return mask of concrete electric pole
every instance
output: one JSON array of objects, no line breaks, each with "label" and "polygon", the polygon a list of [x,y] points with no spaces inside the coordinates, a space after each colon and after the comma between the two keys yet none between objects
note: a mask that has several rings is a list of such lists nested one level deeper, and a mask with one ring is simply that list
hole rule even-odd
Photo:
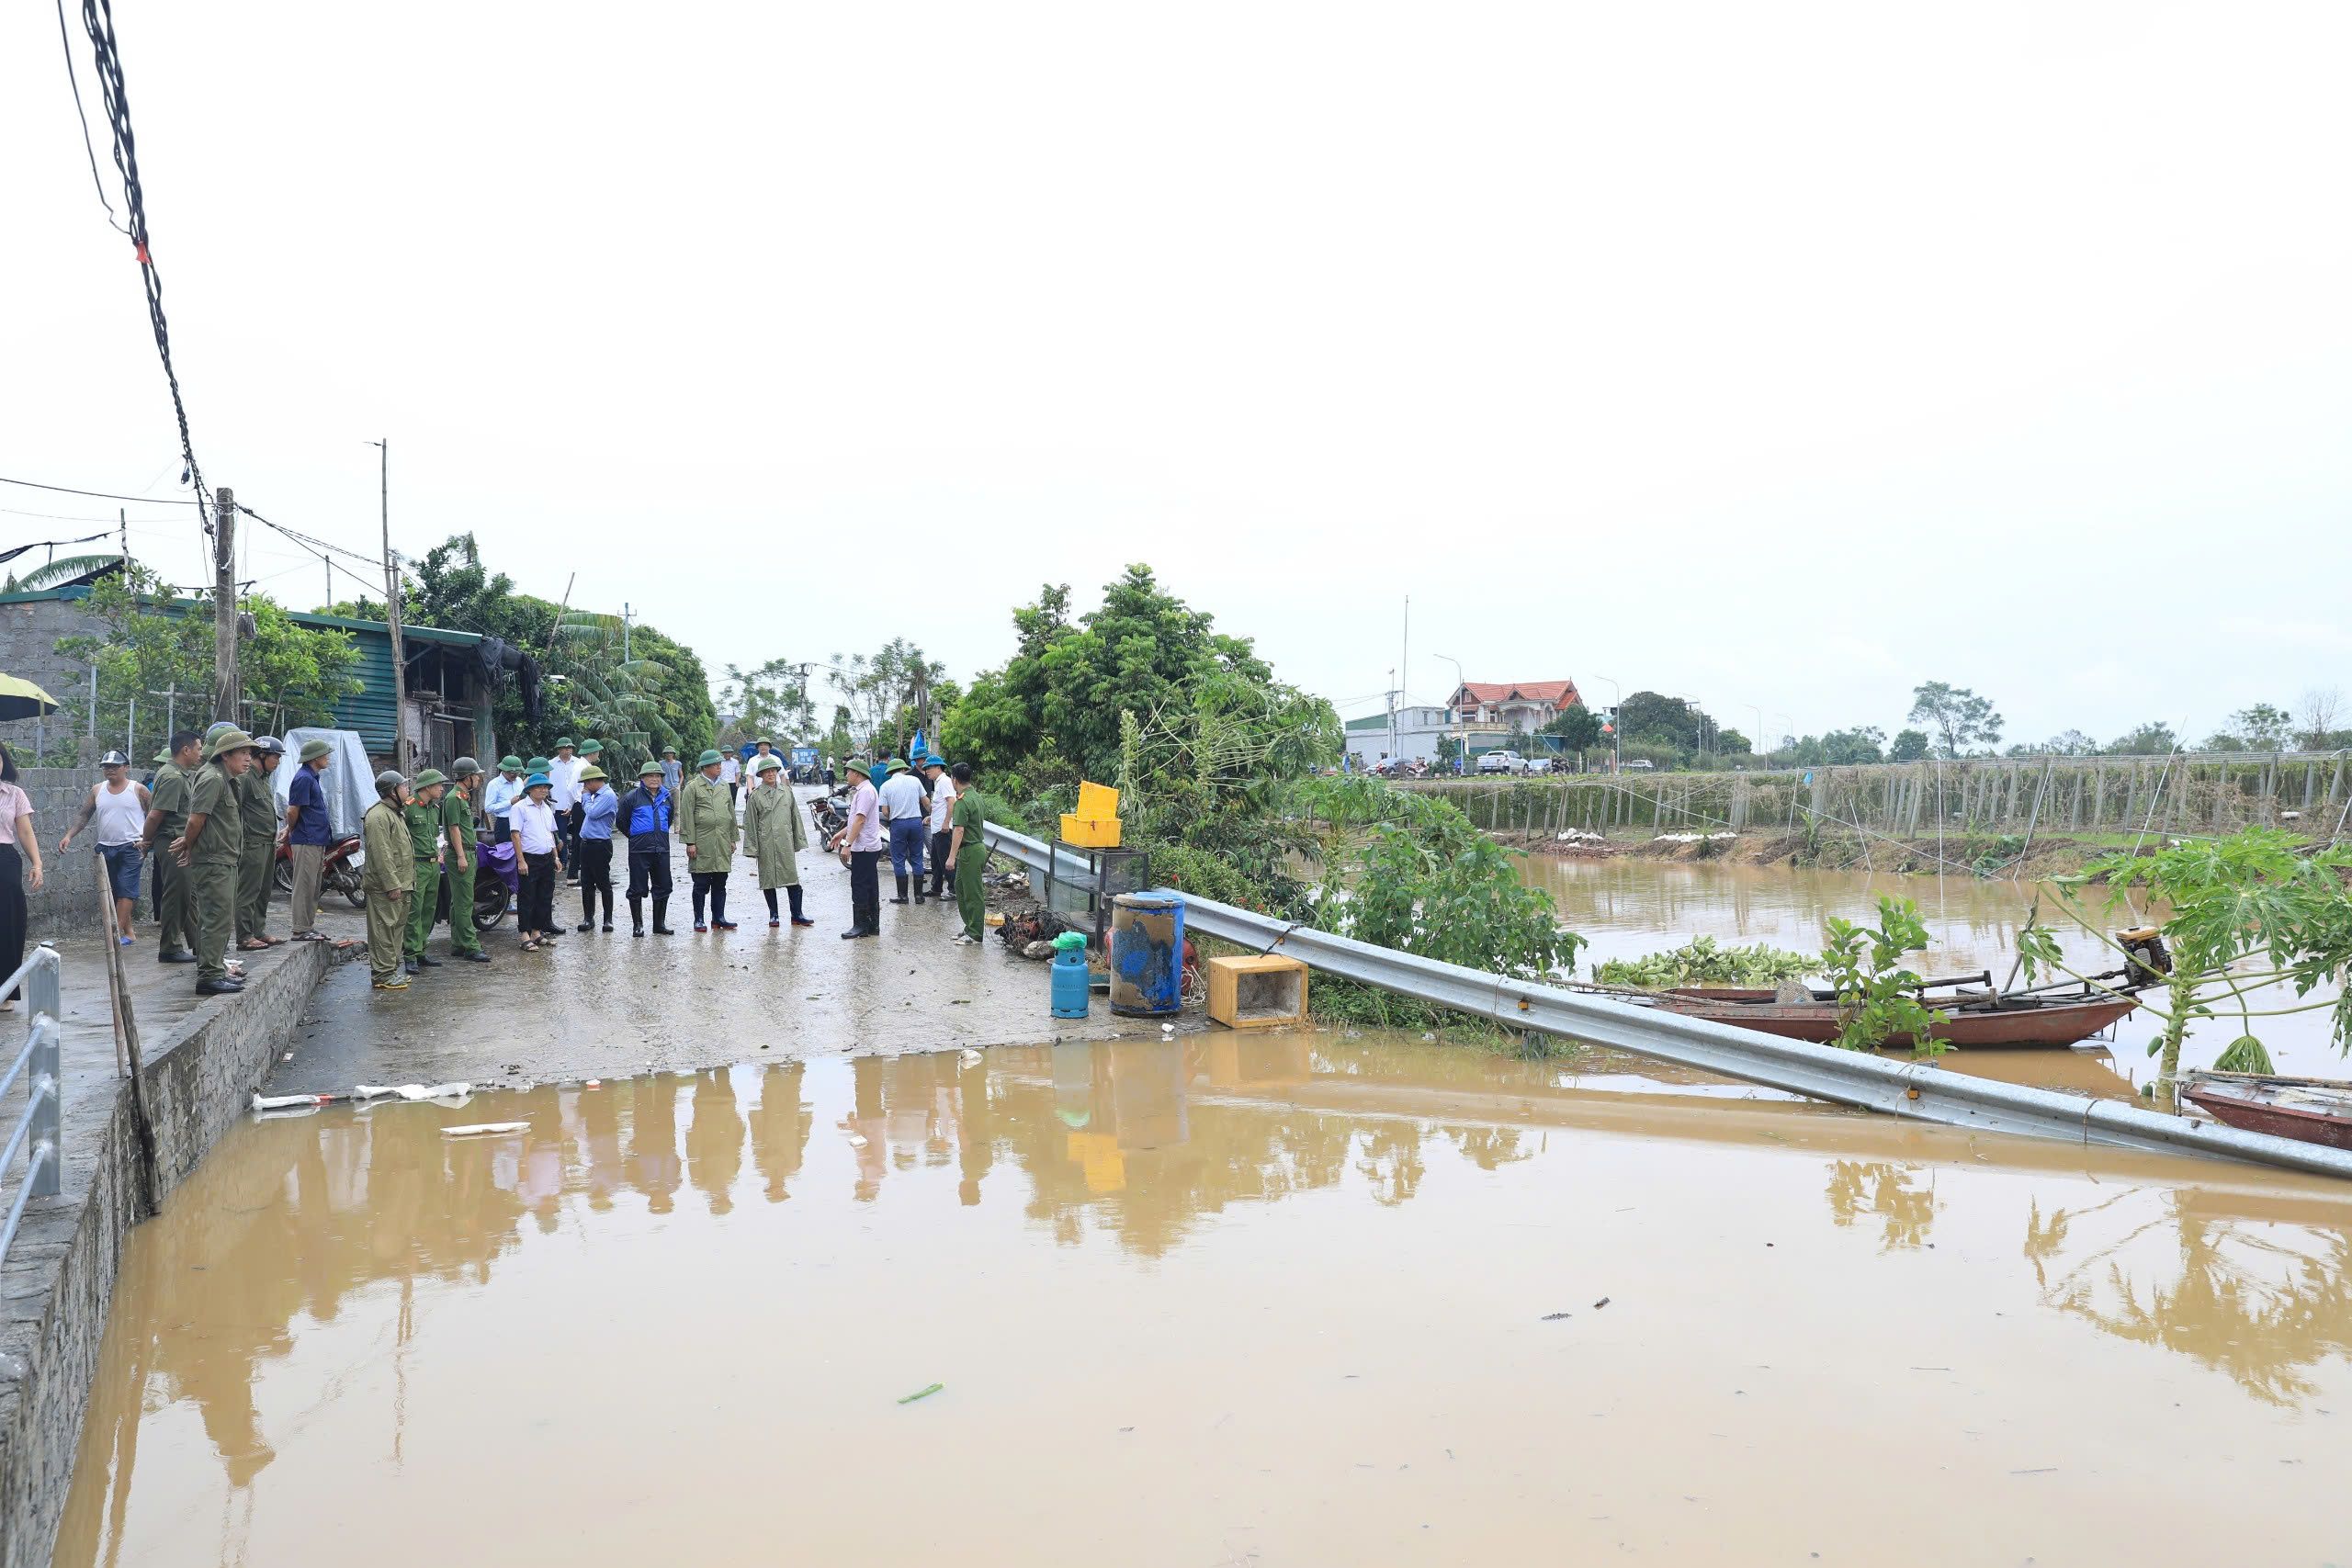
[{"label": "concrete electric pole", "polygon": [[226,486],[214,491],[216,509],[214,546],[215,592],[215,648],[216,666],[213,706],[215,718],[233,723],[241,722],[240,705],[241,689],[238,667],[238,613],[233,549],[235,511],[232,491]]}]

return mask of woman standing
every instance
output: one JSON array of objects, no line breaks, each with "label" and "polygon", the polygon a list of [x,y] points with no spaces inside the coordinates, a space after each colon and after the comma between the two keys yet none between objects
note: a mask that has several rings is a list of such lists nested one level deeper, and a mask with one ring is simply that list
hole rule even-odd
[{"label": "woman standing", "polygon": [[512,835],[521,869],[517,930],[525,951],[533,951],[557,938],[552,906],[558,828],[557,813],[549,803],[551,782],[544,773],[534,773],[527,777],[524,796],[512,807],[510,814]]},{"label": "woman standing", "polygon": [[[5,745],[0,745],[0,978],[12,974],[23,961],[28,931],[28,913],[20,862],[29,860],[30,889],[38,892],[43,885],[44,872],[32,822],[33,808],[28,796],[17,783],[18,773],[13,755]],[[0,1002],[0,1010],[14,1010],[18,994],[13,987]]]},{"label": "woman standing", "polygon": [[797,853],[809,842],[793,790],[781,782],[781,759],[769,754],[757,760],[754,784],[744,803],[744,834],[747,846],[757,858],[760,886],[768,906],[771,929],[780,926],[776,889],[783,886],[788,894],[791,921],[797,929],[815,924],[804,916],[802,889],[797,868]]}]

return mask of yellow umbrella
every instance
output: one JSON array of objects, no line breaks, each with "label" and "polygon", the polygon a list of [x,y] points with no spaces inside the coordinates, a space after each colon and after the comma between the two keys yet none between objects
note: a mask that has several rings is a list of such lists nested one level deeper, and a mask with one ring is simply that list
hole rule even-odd
[{"label": "yellow umbrella", "polygon": [[56,711],[60,705],[56,700],[32,682],[0,672],[0,720],[10,720],[39,716]]}]

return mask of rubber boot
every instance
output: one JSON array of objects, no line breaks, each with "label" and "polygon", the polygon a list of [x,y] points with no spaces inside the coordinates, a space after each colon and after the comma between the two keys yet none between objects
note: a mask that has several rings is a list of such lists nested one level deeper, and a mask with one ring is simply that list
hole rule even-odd
[{"label": "rubber boot", "polygon": [[644,936],[643,911],[643,898],[639,897],[631,897],[627,900],[631,912],[633,936],[640,937]]},{"label": "rubber boot", "polygon": [[790,920],[795,927],[810,927],[816,923],[805,916],[801,885],[795,883],[787,885],[786,889],[789,900]]},{"label": "rubber boot", "polygon": [[909,901],[909,875],[903,872],[896,872],[895,875],[897,893],[892,902],[899,905],[906,905]]},{"label": "rubber boot", "polygon": [[655,935],[675,934],[665,925],[666,910],[669,900],[669,896],[656,894],[653,898],[653,917],[652,931]]}]

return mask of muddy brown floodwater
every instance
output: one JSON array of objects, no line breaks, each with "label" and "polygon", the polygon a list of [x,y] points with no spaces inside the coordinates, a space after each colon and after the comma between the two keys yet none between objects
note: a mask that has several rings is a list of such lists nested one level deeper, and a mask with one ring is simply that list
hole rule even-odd
[{"label": "muddy brown floodwater", "polygon": [[[129,1246],[57,1559],[65,1564],[772,1563],[1448,1563],[1640,1560],[1660,1563],[2316,1563],[2345,1559],[2352,1405],[2352,1192],[2266,1171],[1965,1134],[1730,1089],[1342,1033],[1248,1037],[1159,1040],[747,1066],[255,1122],[235,1131]],[[522,1134],[451,1139],[445,1126],[512,1120]]]},{"label": "muddy brown floodwater", "polygon": [[[1521,859],[1523,879],[1551,893],[1563,922],[1592,943],[1579,958],[1579,973],[1589,976],[1593,964],[1661,951],[1704,934],[1729,944],[1761,943],[1818,953],[1828,916],[1873,919],[1881,895],[1911,898],[1918,907],[1933,940],[1928,952],[1911,960],[1919,972],[1940,976],[1990,970],[1997,982],[2007,979],[2016,957],[2015,939],[2036,893],[2036,885],[1957,876],[1912,876],[1633,858],[1579,862],[1531,854]],[[2329,1013],[2324,1010],[2251,1021],[2280,1073],[2342,1077],[2352,1072],[2329,1041]],[[2154,1073],[2144,1047],[2161,1030],[2161,1021],[2144,1010],[2122,1021],[2110,1046],[2119,1069],[2145,1082]],[[2051,915],[2057,902],[2045,896],[2043,924],[2060,934],[2069,962],[2083,973],[2111,969],[2120,962],[2108,947]],[[2233,1015],[2193,1024],[2184,1047],[2183,1066],[2205,1066],[2247,1027]],[[2284,986],[2249,989],[2256,1010],[2335,999],[2333,988],[2299,999]],[[2025,1058],[1994,1069],[2020,1080],[2075,1088],[2063,1079],[2036,1077],[2031,1058],[2050,1059],[2053,1053],[2008,1053]],[[2104,899],[2102,889],[2084,895],[2092,908]],[[2119,915],[2109,930],[2132,923]]]}]

